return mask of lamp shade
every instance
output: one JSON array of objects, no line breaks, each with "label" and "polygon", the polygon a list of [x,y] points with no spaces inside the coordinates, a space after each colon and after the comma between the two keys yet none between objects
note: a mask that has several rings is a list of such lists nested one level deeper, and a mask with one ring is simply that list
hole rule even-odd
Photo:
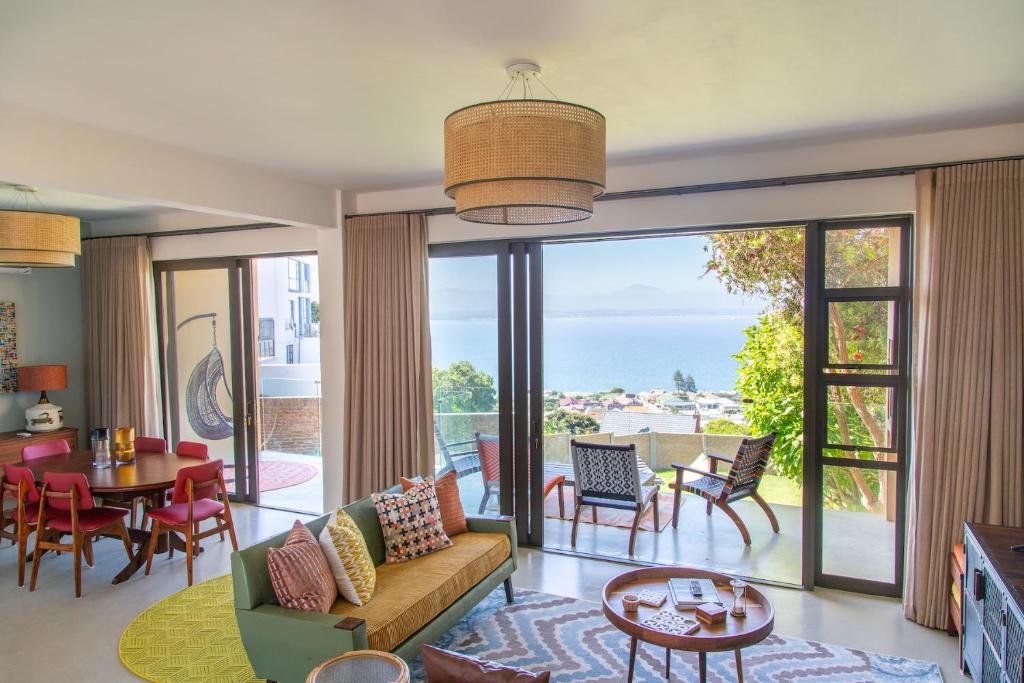
[{"label": "lamp shade", "polygon": [[18,391],[42,391],[61,390],[67,388],[67,373],[65,365],[40,365],[36,366],[22,366],[18,368],[17,381]]},{"label": "lamp shade", "polygon": [[81,253],[80,230],[80,220],[75,217],[58,214],[32,211],[2,210],[0,214],[0,266],[22,267],[74,267],[75,256]]}]

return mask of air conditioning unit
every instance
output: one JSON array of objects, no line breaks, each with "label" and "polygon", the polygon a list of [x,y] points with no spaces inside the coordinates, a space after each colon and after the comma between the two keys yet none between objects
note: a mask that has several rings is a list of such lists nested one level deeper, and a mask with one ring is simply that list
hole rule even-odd
[{"label": "air conditioning unit", "polygon": [[26,275],[30,275],[32,271],[32,267],[0,267],[0,274]]}]

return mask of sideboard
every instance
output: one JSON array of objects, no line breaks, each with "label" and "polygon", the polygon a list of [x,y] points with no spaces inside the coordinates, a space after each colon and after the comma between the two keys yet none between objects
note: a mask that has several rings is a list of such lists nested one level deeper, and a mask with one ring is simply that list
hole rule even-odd
[{"label": "sideboard", "polygon": [[67,441],[72,451],[79,449],[78,431],[76,427],[66,427],[48,432],[33,433],[29,436],[17,436],[18,432],[0,432],[0,464],[7,463],[16,463],[21,461],[21,450],[27,445],[56,440],[63,440]]}]

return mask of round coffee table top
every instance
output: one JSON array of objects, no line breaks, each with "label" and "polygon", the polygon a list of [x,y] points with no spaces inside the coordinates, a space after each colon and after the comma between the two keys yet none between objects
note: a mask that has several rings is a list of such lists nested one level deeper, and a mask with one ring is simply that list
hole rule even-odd
[{"label": "round coffee table top", "polygon": [[361,650],[348,652],[323,663],[311,671],[307,679],[307,683],[344,683],[354,681],[365,683],[408,683],[410,679],[409,669],[404,661],[391,653],[371,650]]},{"label": "round coffee table top", "polygon": [[[645,642],[675,650],[706,652],[733,650],[758,643],[772,632],[774,624],[774,610],[769,600],[759,591],[748,583],[746,589],[746,617],[735,617],[729,612],[724,622],[710,625],[701,622],[700,630],[690,635],[675,635],[650,628],[640,623],[662,610],[677,611],[669,598],[659,609],[641,605],[636,613],[624,612],[621,597],[626,593],[637,593],[645,589],[668,593],[667,581],[671,578],[695,579],[706,578],[713,581],[727,610],[732,606],[733,594],[729,584],[732,577],[712,571],[687,567],[651,567],[629,571],[612,578],[605,586],[603,592],[603,611],[612,624],[625,633]],[[695,610],[677,610],[680,614],[693,617]]]}]

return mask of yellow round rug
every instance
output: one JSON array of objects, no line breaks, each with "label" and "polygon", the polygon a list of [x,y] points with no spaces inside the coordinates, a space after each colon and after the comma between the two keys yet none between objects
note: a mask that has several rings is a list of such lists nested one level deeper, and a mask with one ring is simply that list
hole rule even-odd
[{"label": "yellow round rug", "polygon": [[231,577],[226,575],[183,589],[153,605],[138,615],[122,633],[118,647],[119,658],[128,670],[147,681],[158,682],[212,681],[228,683],[254,683],[261,680],[255,677],[241,641],[234,612]]}]

